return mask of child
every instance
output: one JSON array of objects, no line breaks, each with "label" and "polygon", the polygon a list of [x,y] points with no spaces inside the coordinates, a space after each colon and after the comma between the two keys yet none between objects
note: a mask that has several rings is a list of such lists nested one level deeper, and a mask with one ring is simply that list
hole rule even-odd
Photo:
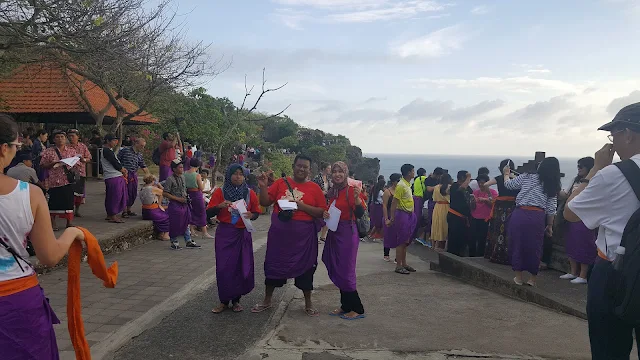
[{"label": "child", "polygon": [[152,220],[153,222],[156,235],[159,240],[169,240],[169,216],[161,204],[163,191],[161,185],[157,184],[155,177],[152,175],[147,175],[144,179],[144,184],[140,192],[140,197],[142,204],[142,216],[144,220]]}]

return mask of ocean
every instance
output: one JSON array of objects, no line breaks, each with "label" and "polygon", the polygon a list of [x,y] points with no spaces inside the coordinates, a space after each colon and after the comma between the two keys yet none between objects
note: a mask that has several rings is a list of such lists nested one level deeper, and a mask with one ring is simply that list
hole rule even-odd
[{"label": "ocean", "polygon": [[[380,161],[380,175],[384,175],[387,180],[392,173],[400,173],[400,169],[403,164],[408,163],[413,165],[417,168],[425,168],[428,174],[432,172],[436,167],[441,167],[449,170],[449,173],[454,179],[458,171],[463,170],[469,171],[473,177],[477,176],[477,172],[478,168],[485,166],[489,168],[491,177],[499,176],[500,172],[498,169],[500,163],[505,157],[480,156],[468,155],[463,156],[453,155],[423,155],[375,154],[366,154],[363,156],[372,157],[377,157]],[[563,189],[568,187],[577,173],[577,162],[578,158],[559,158],[561,172],[566,175],[562,180]],[[525,157],[510,157],[514,162],[517,167],[528,161],[534,159]]]}]

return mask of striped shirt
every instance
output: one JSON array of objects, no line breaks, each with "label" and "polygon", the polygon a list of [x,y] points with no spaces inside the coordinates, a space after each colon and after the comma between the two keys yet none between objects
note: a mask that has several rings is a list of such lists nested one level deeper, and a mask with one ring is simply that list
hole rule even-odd
[{"label": "striped shirt", "polygon": [[121,148],[118,154],[118,158],[123,167],[127,169],[127,171],[133,173],[137,172],[138,168],[142,168],[142,169],[147,167],[144,161],[143,156],[141,152],[137,152],[131,147],[125,147]]},{"label": "striped shirt", "polygon": [[516,206],[525,206],[538,207],[545,210],[546,215],[555,215],[557,211],[557,196],[548,197],[544,191],[543,186],[539,180],[538,174],[523,174],[514,179],[508,180],[505,183],[505,187],[510,190],[520,190],[516,198]]}]

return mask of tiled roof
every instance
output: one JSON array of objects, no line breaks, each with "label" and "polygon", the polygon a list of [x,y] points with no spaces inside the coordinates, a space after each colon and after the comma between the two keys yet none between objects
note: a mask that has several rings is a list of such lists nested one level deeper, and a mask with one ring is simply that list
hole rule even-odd
[{"label": "tiled roof", "polygon": [[[78,84],[82,78],[74,74],[66,75],[64,70],[54,65],[42,64],[21,65],[12,75],[4,79],[0,79],[0,109],[10,113],[20,114],[35,113],[87,113],[87,107],[79,94],[79,90],[72,80]],[[95,84],[87,80],[84,84],[84,89],[89,102],[94,111],[102,110],[109,102],[107,94]],[[150,123],[158,123],[157,119],[147,112],[143,112],[133,118],[133,122]],[[123,98],[118,100],[130,114],[136,111],[138,106]],[[116,118],[116,110],[112,105],[105,116]]]}]

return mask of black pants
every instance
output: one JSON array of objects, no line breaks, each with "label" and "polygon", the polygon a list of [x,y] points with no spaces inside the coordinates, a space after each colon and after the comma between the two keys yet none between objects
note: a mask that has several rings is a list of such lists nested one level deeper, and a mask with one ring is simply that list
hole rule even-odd
[{"label": "black pants", "polygon": [[[633,345],[633,334],[634,328],[614,315],[612,310],[613,306],[613,301],[608,288],[609,280],[614,270],[611,263],[597,258],[589,281],[587,303],[587,310],[592,359],[595,360],[629,360]],[[640,357],[640,327],[635,327],[636,341]]]},{"label": "black pants", "polygon": [[551,237],[547,237],[545,233],[543,244],[543,255],[542,253],[541,261],[545,263],[546,264],[550,264],[551,260],[551,255],[553,247],[553,241]]},{"label": "black pants", "polygon": [[[313,279],[317,266],[314,266],[303,274],[295,278],[295,282],[294,283],[297,288],[303,291],[313,291]],[[288,279],[273,279],[265,278],[265,286],[281,287],[285,285]]]},{"label": "black pants", "polygon": [[489,227],[489,223],[483,219],[477,219],[473,218],[471,221],[471,231],[469,245],[469,257],[480,257],[484,256],[485,248],[486,241]]},{"label": "black pants", "polygon": [[453,214],[449,213],[447,217],[448,227],[448,245],[447,251],[458,256],[462,256],[464,249],[468,242],[469,228],[467,227],[467,223],[465,219]]},{"label": "black pants", "polygon": [[341,296],[341,309],[346,313],[353,311],[359,314],[364,314],[364,309],[360,299],[357,291],[349,292],[345,292],[341,290],[340,292]]},{"label": "black pants", "polygon": [[222,301],[220,302],[228,306],[232,306],[232,305],[240,302],[241,297],[240,296],[236,298],[231,301],[227,301],[226,303]]},{"label": "black pants", "polygon": [[385,246],[384,251],[384,256],[389,256],[390,252],[390,248],[386,248]]}]

